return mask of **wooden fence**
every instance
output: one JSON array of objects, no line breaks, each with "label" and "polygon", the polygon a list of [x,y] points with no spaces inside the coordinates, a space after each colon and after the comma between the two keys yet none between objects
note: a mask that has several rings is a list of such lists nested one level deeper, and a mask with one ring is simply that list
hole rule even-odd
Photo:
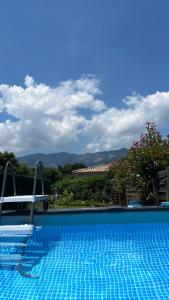
[{"label": "wooden fence", "polygon": [[127,182],[126,187],[126,201],[128,204],[128,201],[132,200],[139,199],[138,193],[136,189],[136,187],[133,182]]},{"label": "wooden fence", "polygon": [[[169,167],[167,167],[167,168],[161,171],[157,172],[156,178],[152,179],[153,189],[154,194],[157,207],[158,206],[159,206],[161,202],[169,201]],[[126,186],[126,202],[133,199],[139,199],[139,193],[138,193],[134,184],[135,183],[129,182],[128,182]]]},{"label": "wooden fence", "polygon": [[160,203],[165,201],[169,201],[169,167],[165,168],[167,169],[158,172],[156,177],[157,178],[153,179],[153,188],[155,196],[157,206],[158,205],[160,205]]},{"label": "wooden fence", "polygon": [[119,193],[115,191],[113,191],[112,200],[113,205],[117,205],[124,206],[126,205],[126,197],[125,192],[123,193]]}]

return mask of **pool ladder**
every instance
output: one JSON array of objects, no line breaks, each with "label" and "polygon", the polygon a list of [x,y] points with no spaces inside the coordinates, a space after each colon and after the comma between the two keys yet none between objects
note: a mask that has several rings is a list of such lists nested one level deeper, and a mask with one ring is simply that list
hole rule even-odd
[{"label": "pool ladder", "polygon": [[[3,180],[2,189],[0,200],[0,222],[1,220],[3,204],[6,203],[31,203],[30,218],[30,224],[20,225],[0,225],[0,237],[2,240],[0,243],[0,247],[15,248],[21,247],[21,254],[0,254],[0,265],[4,267],[5,266],[7,267],[16,265],[18,266],[18,270],[21,276],[34,278],[38,277],[35,275],[29,274],[23,271],[23,265],[25,250],[27,246],[30,237],[33,233],[34,227],[33,223],[34,211],[34,207],[36,202],[43,202],[44,211],[48,210],[47,209],[48,203],[48,195],[45,195],[44,190],[43,169],[43,165],[41,161],[37,161],[35,171],[33,186],[33,191],[32,195],[21,195],[17,196],[16,185],[15,170],[13,165],[9,160],[5,167]],[[7,179],[7,176],[10,172],[12,176],[13,188],[13,196],[5,196]],[[41,185],[42,195],[36,195],[37,185],[37,181],[39,178],[41,181]],[[14,242],[10,240],[8,242],[8,238],[11,239],[20,238],[23,240],[20,242]]]},{"label": "pool ladder", "polygon": [[[13,165],[10,161],[8,161],[5,167],[2,189],[0,200],[0,222],[1,220],[3,204],[6,203],[31,203],[30,218],[30,224],[33,224],[34,211],[34,207],[36,202],[43,202],[44,211],[46,211],[48,207],[48,195],[45,195],[44,190],[43,168],[43,165],[41,161],[37,161],[35,171],[33,187],[33,191],[32,195],[18,195],[17,197],[16,182],[15,173],[15,169]],[[5,196],[7,179],[7,176],[10,172],[12,176],[13,188],[13,196]],[[36,194],[37,186],[37,180],[40,179],[41,181],[41,188],[42,192],[40,196]]]},{"label": "pool ladder", "polygon": [[[23,271],[23,264],[29,263],[29,260],[24,257],[25,255],[25,251],[28,244],[29,239],[33,233],[33,225],[10,225],[8,226],[0,226],[0,237],[2,241],[0,243],[0,249],[2,249],[2,247],[8,249],[9,253],[7,254],[0,251],[0,267],[4,269],[12,269],[16,266],[21,276],[26,277],[32,278],[36,278],[36,275],[33,275]],[[20,253],[18,253],[18,249],[20,249]]]}]

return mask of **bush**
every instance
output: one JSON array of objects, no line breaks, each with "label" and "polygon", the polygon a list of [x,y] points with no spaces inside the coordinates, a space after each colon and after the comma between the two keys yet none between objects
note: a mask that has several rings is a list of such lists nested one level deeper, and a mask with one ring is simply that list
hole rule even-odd
[{"label": "bush", "polygon": [[60,196],[58,200],[59,202],[60,203],[67,206],[68,207],[73,201],[74,200],[74,196],[72,192],[69,193],[66,189],[61,196]]},{"label": "bush", "polygon": [[101,175],[97,176],[88,177],[80,178],[66,178],[63,180],[59,181],[54,184],[52,188],[55,193],[57,192],[59,196],[64,198],[65,194],[64,194],[66,190],[66,195],[71,194],[72,196],[72,200],[75,201],[90,201],[92,200],[98,203],[102,201],[106,203],[111,201],[112,199],[112,184],[111,179],[108,178],[104,175],[105,176]]}]

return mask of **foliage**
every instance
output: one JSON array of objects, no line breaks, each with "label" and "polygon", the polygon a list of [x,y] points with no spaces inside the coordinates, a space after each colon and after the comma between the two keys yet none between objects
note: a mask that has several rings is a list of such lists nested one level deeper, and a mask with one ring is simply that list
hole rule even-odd
[{"label": "foliage", "polygon": [[66,191],[71,194],[72,192],[73,196],[73,201],[87,201],[92,200],[97,202],[101,201],[106,203],[112,200],[112,194],[113,190],[111,180],[105,176],[101,175],[100,176],[96,176],[80,178],[64,178],[63,180],[56,182],[53,186],[53,192],[63,196],[64,192],[65,191]]},{"label": "foliage", "polygon": [[63,194],[59,196],[59,197],[58,201],[62,204],[67,206],[67,207],[73,202],[74,198],[74,196],[72,192],[68,192],[67,190],[64,190]]},{"label": "foliage", "polygon": [[129,150],[127,160],[130,165],[132,175],[139,190],[143,200],[147,199],[148,200],[152,198],[153,196],[152,179],[155,178],[157,171],[164,169],[169,163],[169,139],[163,139],[161,135],[157,129],[155,123],[146,123],[146,132],[142,134],[139,140],[134,142]]},{"label": "foliage", "polygon": [[158,171],[163,169],[169,165],[169,139],[163,139],[161,135],[157,129],[155,124],[147,122],[146,127],[146,131],[141,136],[139,140],[134,142],[128,152],[128,155],[126,159],[122,159],[113,164],[108,176],[113,178],[114,188],[118,195],[122,194],[123,196],[126,186],[126,185],[134,183],[138,192],[140,197],[144,202],[152,203],[154,196],[153,190],[152,179],[156,177]]},{"label": "foliage", "polygon": [[7,161],[11,161],[11,162],[17,169],[19,166],[19,164],[14,154],[15,153],[10,152],[6,152],[6,151],[4,152],[0,152],[0,171],[3,171],[7,162]]},{"label": "foliage", "polygon": [[77,163],[73,164],[66,164],[63,166],[58,166],[58,171],[64,176],[68,175],[72,175],[72,171],[73,171],[77,169],[85,168],[86,166],[82,163]]},{"label": "foliage", "polygon": [[157,129],[156,130],[156,125],[153,123],[147,123],[146,129],[146,133],[142,134],[139,140],[134,142],[128,153],[128,160],[132,167],[132,170],[141,176],[148,175],[146,176],[154,177],[156,173],[156,171],[164,168],[169,162],[169,139],[163,139],[161,135]]},{"label": "foliage", "polygon": [[131,170],[129,162],[125,159],[124,158],[120,160],[115,162],[110,169],[108,175],[111,180],[113,186],[116,193],[116,195],[118,202],[120,205],[124,205],[126,201],[126,188],[127,184],[131,177]]},{"label": "foliage", "polygon": [[29,176],[33,176],[34,174],[33,168],[28,167],[27,165],[23,163],[19,163],[15,156],[15,154],[11,152],[6,152],[0,152],[0,171],[4,171],[6,164],[8,161],[12,161],[11,162],[15,168],[16,169],[16,173],[19,175]]},{"label": "foliage", "polygon": [[63,175],[62,174],[57,168],[51,167],[44,167],[44,177],[45,179],[50,181],[51,183],[51,184],[57,181],[62,179]]},{"label": "foliage", "polygon": [[17,169],[17,174],[25,176],[34,176],[34,172],[33,168],[28,167],[27,165],[23,163],[19,163]]},{"label": "foliage", "polygon": [[124,193],[126,186],[127,181],[128,181],[131,176],[131,169],[130,165],[128,161],[123,159],[123,160],[118,161],[116,165],[116,170],[114,176],[114,184],[116,192],[120,193]]}]

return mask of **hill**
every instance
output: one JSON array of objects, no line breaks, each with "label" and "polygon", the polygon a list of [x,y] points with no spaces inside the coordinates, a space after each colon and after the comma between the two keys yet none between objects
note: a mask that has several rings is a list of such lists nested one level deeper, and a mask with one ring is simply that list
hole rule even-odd
[{"label": "hill", "polygon": [[117,160],[127,155],[127,149],[124,148],[117,150],[100,152],[81,154],[68,153],[64,152],[59,153],[45,154],[41,153],[33,154],[16,158],[21,162],[23,162],[30,166],[34,166],[37,160],[42,160],[43,164],[47,166],[53,166],[55,167],[59,165],[63,166],[63,165],[67,164],[82,163],[86,165],[87,166],[93,166],[102,164]]}]

